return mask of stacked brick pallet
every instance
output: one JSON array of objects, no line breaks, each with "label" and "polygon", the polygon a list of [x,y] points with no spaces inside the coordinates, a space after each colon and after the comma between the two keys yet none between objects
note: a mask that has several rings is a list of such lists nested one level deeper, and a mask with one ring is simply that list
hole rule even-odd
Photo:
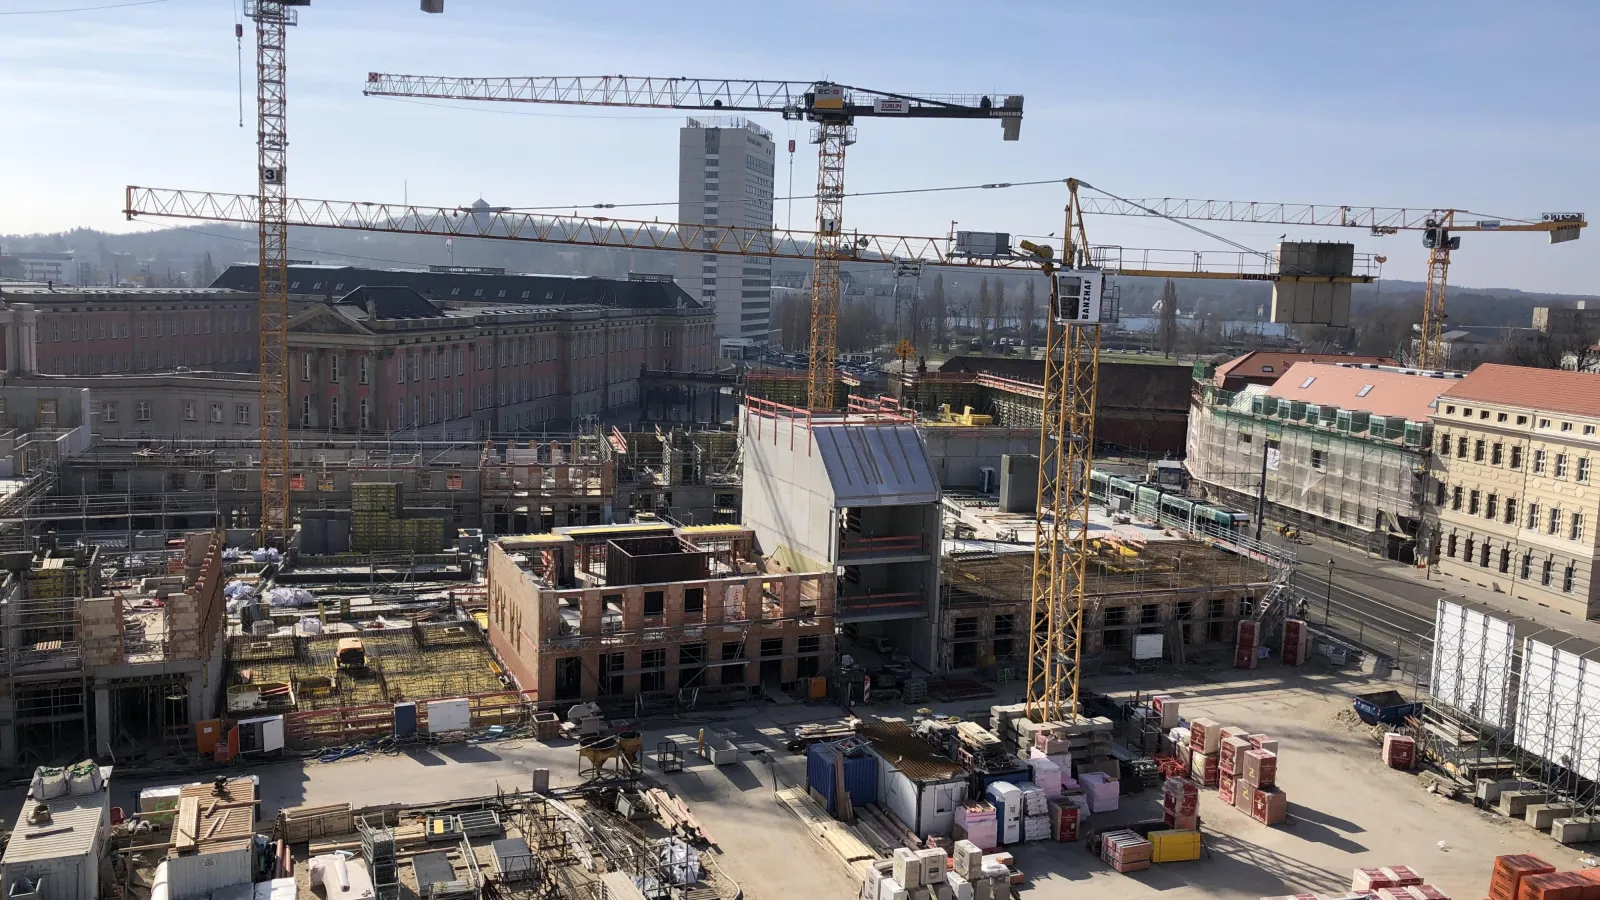
[{"label": "stacked brick pallet", "polygon": [[1600,896],[1600,867],[1568,872],[1557,872],[1554,867],[1532,854],[1497,856],[1489,887],[1489,900],[1586,900]]},{"label": "stacked brick pallet", "polygon": [[1126,873],[1148,869],[1150,865],[1154,847],[1150,841],[1131,830],[1118,830],[1104,833],[1101,837],[1101,859],[1119,873]]},{"label": "stacked brick pallet", "polygon": [[1415,763],[1416,755],[1416,744],[1414,738],[1393,733],[1385,734],[1382,750],[1382,758],[1386,765],[1393,769],[1410,770]]},{"label": "stacked brick pallet", "polygon": [[1249,620],[1240,620],[1237,626],[1236,636],[1235,659],[1234,664],[1236,668],[1247,669],[1255,669],[1258,661],[1259,633],[1259,623]]},{"label": "stacked brick pallet", "polygon": [[1310,634],[1308,624],[1302,619],[1287,619],[1284,624],[1282,645],[1280,659],[1283,664],[1293,666],[1302,665],[1308,660],[1310,648]]},{"label": "stacked brick pallet", "polygon": [[1192,830],[1198,828],[1198,787],[1193,781],[1183,778],[1168,778],[1163,785],[1163,822],[1169,829],[1182,830]]},{"label": "stacked brick pallet", "polygon": [[1191,720],[1187,743],[1178,741],[1179,757],[1188,759],[1190,776],[1197,784],[1217,787],[1219,800],[1268,825],[1281,824],[1286,816],[1287,797],[1276,785],[1278,743],[1264,734],[1249,734],[1242,728],[1220,726],[1216,721],[1208,719]]}]

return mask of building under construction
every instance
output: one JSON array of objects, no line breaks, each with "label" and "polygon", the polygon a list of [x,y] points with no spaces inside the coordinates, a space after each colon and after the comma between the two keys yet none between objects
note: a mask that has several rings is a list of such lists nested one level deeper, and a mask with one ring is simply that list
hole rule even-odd
[{"label": "building under construction", "polygon": [[179,749],[192,740],[192,724],[209,716],[221,691],[223,654],[223,549],[220,534],[202,532],[189,535],[177,548],[144,554],[104,554],[94,546],[4,553],[0,635],[0,768],[60,762],[64,759],[109,756],[125,762]]},{"label": "building under construction", "polygon": [[534,691],[542,701],[608,700],[650,709],[697,702],[701,691],[743,698],[762,686],[778,687],[828,673],[834,656],[834,575],[830,572],[795,572],[760,551],[753,530],[734,525],[675,527],[661,522],[562,528],[551,534],[504,537],[490,543],[488,567],[488,628],[496,653],[524,690]]}]

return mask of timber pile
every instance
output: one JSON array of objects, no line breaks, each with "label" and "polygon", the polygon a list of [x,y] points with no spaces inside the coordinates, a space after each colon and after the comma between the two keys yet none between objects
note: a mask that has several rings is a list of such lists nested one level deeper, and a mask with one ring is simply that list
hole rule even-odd
[{"label": "timber pile", "polygon": [[650,788],[644,792],[644,797],[653,809],[655,813],[670,830],[688,840],[702,840],[710,846],[716,846],[716,842],[693,815],[682,801],[660,788]]},{"label": "timber pile", "polygon": [[323,838],[346,835],[355,831],[352,805],[348,803],[330,805],[289,807],[280,811],[277,820],[278,837],[290,844],[307,842],[314,838]]},{"label": "timber pile", "polygon": [[796,788],[786,788],[778,792],[778,798],[791,812],[797,816],[817,840],[837,854],[852,869],[859,863],[868,863],[878,858],[878,853],[860,838],[852,827],[835,820],[803,791]]}]

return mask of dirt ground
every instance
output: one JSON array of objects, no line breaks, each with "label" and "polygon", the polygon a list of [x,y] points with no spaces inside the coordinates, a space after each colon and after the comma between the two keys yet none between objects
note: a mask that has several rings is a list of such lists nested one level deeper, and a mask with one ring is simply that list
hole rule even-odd
[{"label": "dirt ground", "polygon": [[[1325,670],[1289,670],[1270,664],[1254,672],[1200,670],[1087,679],[1086,686],[1107,693],[1166,691],[1179,697],[1185,717],[1206,716],[1280,739],[1278,781],[1289,797],[1289,823],[1271,829],[1220,803],[1214,790],[1202,790],[1200,806],[1208,854],[1201,861],[1161,865],[1126,876],[1111,871],[1077,844],[1026,844],[1013,851],[1027,877],[1023,897],[1080,898],[1091,888],[1096,898],[1257,898],[1307,892],[1336,894],[1346,889],[1356,866],[1411,865],[1454,900],[1484,898],[1494,855],[1533,851],[1562,870],[1578,868],[1593,846],[1567,849],[1525,825],[1426,793],[1415,776],[1383,768],[1371,736],[1339,719],[1352,694],[1394,686]],[[695,733],[700,727],[733,728],[742,740],[772,748],[759,759],[720,768],[689,758],[682,773],[654,776],[682,796],[719,844],[718,864],[754,900],[801,896],[852,898],[860,888],[832,852],[823,848],[773,796],[773,783],[804,785],[804,757],[781,749],[782,735],[795,723],[838,718],[835,707],[769,704],[759,708],[642,724],[647,752],[666,734]],[[570,741],[549,745],[525,740],[414,750],[404,754],[367,756],[329,764],[289,761],[249,769],[260,776],[263,822],[284,805],[349,801],[359,806],[389,802],[426,803],[527,787],[533,767],[549,767],[556,786],[577,784],[576,754]],[[1090,818],[1086,827],[1097,828],[1160,817],[1156,790],[1124,798],[1120,812]],[[128,809],[141,786],[196,780],[195,775],[113,779],[113,802]],[[1014,686],[993,700],[934,705],[939,712],[985,721],[989,704],[1017,699]],[[9,819],[21,806],[21,789],[0,792],[0,814]],[[912,709],[858,709],[862,715],[911,716]]]}]

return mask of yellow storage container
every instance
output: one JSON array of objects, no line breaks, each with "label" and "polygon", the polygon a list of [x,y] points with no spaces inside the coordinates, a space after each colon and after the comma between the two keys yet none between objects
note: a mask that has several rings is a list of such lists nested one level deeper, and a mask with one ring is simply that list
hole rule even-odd
[{"label": "yellow storage container", "polygon": [[1152,845],[1152,863],[1162,863],[1199,860],[1201,851],[1201,833],[1197,830],[1162,830],[1149,832],[1148,838]]}]

